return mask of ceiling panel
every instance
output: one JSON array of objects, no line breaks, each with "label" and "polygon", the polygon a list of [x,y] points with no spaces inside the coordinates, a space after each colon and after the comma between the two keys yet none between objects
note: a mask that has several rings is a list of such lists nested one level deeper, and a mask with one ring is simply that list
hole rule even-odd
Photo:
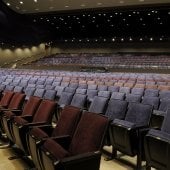
[{"label": "ceiling panel", "polygon": [[3,0],[10,8],[19,13],[33,13],[59,11],[71,10],[88,9],[95,8],[114,7],[126,6],[143,5],[161,4],[165,4],[169,3],[170,5],[170,0]]}]

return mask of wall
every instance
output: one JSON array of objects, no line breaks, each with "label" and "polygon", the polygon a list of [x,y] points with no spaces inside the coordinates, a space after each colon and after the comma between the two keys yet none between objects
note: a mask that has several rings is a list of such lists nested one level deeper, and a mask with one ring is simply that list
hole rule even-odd
[{"label": "wall", "polygon": [[45,48],[45,44],[40,44],[37,46],[18,48],[0,48],[0,64],[3,65],[6,61],[6,63],[9,62],[15,62],[17,60],[22,59],[26,61],[28,58],[29,57],[36,57],[41,54],[41,56],[46,54]]},{"label": "wall", "polygon": [[126,52],[143,52],[143,53],[148,52],[152,52],[163,53],[165,52],[169,53],[170,51],[170,44],[168,43],[124,43],[117,44],[113,43],[106,44],[102,43],[95,43],[91,44],[79,43],[74,44],[72,43],[60,43],[56,44],[52,47],[50,52],[51,54],[60,53],[107,53]]}]

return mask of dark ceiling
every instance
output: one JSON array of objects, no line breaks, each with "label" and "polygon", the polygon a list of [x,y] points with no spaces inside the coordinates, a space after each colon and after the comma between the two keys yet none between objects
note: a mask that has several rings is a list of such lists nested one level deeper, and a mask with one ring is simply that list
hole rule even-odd
[{"label": "dark ceiling", "polygon": [[61,11],[46,12],[32,13],[24,13],[26,14],[17,13],[9,8],[3,1],[0,1],[0,41],[3,46],[4,43],[17,44],[24,45],[29,44],[52,41],[58,41],[75,43],[80,42],[93,42],[97,43],[104,42],[120,43],[127,42],[170,42],[170,5],[167,4],[134,6],[110,7],[104,8],[88,9]]}]

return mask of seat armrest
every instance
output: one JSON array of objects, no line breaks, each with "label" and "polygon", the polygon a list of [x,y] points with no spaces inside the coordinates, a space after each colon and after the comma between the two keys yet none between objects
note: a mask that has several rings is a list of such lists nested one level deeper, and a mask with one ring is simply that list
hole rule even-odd
[{"label": "seat armrest", "polygon": [[[52,132],[54,128],[52,125],[50,125],[44,124],[46,125],[42,124],[44,125],[39,125],[35,127],[39,128],[49,135],[53,133]],[[30,130],[36,126],[29,126],[29,128]]]},{"label": "seat armrest", "polygon": [[47,122],[33,122],[25,124],[25,126],[30,126],[28,127],[33,126],[39,126],[47,124]]},{"label": "seat armrest", "polygon": [[154,138],[158,140],[161,140],[165,142],[170,143],[170,135],[168,133],[158,130],[152,129],[148,132],[147,136],[152,136],[150,137]]},{"label": "seat armrest", "polygon": [[166,112],[157,110],[153,110],[152,115],[161,116],[163,117],[166,116]]},{"label": "seat armrest", "polygon": [[9,111],[13,112],[16,116],[17,116],[21,114],[22,110],[18,109],[14,109]]},{"label": "seat armrest", "polygon": [[33,118],[34,117],[30,115],[26,115],[24,116],[19,116],[22,118],[28,121],[28,122],[32,122]]},{"label": "seat armrest", "polygon": [[128,129],[129,130],[136,128],[135,124],[124,120],[117,119],[113,120],[113,122],[111,123],[111,127],[116,126]]}]

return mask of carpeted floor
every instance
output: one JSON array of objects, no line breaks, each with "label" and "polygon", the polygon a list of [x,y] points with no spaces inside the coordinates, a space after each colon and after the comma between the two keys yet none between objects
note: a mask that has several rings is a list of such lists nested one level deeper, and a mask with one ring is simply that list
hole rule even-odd
[{"label": "carpeted floor", "polygon": [[[8,158],[12,156],[16,155],[16,149],[12,148],[7,148],[3,149],[0,149],[0,170],[26,170],[30,168],[31,168],[31,162],[27,160],[19,158],[20,159],[9,160]],[[115,160],[107,161],[106,161],[103,159],[107,156],[103,154],[102,157],[101,161],[100,170],[133,170],[135,166],[134,167],[136,159],[137,158],[133,158],[126,156],[121,155],[123,154],[119,154],[117,155],[121,157]],[[112,147],[105,147],[104,149],[110,152],[111,148]],[[145,169],[144,167],[143,169]]]}]

